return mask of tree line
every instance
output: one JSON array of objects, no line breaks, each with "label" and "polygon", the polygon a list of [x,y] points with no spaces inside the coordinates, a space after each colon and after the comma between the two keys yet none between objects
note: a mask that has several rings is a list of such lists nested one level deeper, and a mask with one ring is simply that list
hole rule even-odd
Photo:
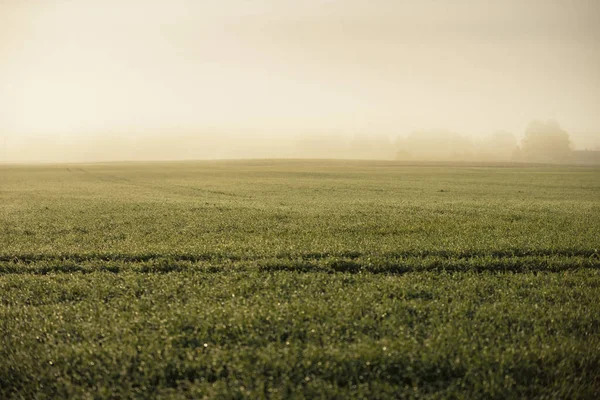
[{"label": "tree line", "polygon": [[[573,152],[569,135],[556,121],[533,121],[527,127],[521,140],[511,133],[502,131],[483,137],[473,138],[450,131],[440,130],[423,130],[413,132],[407,135],[361,134],[351,136],[324,132],[312,134],[275,132],[270,134],[250,134],[221,132],[169,131],[133,135],[125,133],[75,135],[71,136],[51,135],[30,138],[22,137],[11,138],[4,147],[5,161],[85,161],[219,159],[274,158],[362,159],[416,161],[475,161],[568,163],[574,160],[573,155],[580,152]],[[600,163],[597,152],[592,151],[582,155],[593,163]]]},{"label": "tree line", "polygon": [[569,134],[555,121],[549,121],[532,121],[525,130],[523,139],[519,142],[514,134],[508,132],[500,131],[482,139],[474,140],[460,134],[446,131],[422,131],[414,132],[403,138],[397,140],[397,148],[396,159],[403,160],[417,160],[421,159],[449,161],[470,160],[494,161],[537,162],[561,163],[570,161],[572,149]]}]

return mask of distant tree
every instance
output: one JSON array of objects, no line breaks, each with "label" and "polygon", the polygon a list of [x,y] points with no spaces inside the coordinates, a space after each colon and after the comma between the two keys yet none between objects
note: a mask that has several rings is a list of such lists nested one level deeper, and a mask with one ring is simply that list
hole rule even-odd
[{"label": "distant tree", "polygon": [[411,160],[413,158],[411,153],[408,151],[404,149],[399,149],[396,153],[395,158],[396,160],[405,161]]},{"label": "distant tree", "polygon": [[421,130],[412,132],[405,139],[396,141],[396,159],[405,159],[408,157],[415,160],[438,161],[468,160],[472,158],[474,150],[473,144],[469,138],[453,132],[444,130]]},{"label": "distant tree", "polygon": [[512,159],[515,151],[518,147],[517,139],[512,133],[504,131],[498,131],[490,135],[485,136],[475,142],[476,148],[476,159],[484,161],[508,161]]},{"label": "distant tree", "polygon": [[525,160],[543,162],[558,162],[567,159],[571,153],[570,139],[568,133],[555,121],[532,121],[526,129],[521,148],[522,155]]},{"label": "distant tree", "polygon": [[517,146],[513,151],[511,154],[510,159],[510,161],[517,162],[522,162],[523,160],[521,148]]},{"label": "distant tree", "polygon": [[345,142],[345,138],[341,135],[323,133],[317,134],[301,134],[295,138],[296,157],[313,158],[344,158],[347,154],[347,146]]},{"label": "distant tree", "polygon": [[363,134],[356,134],[349,140],[348,147],[349,154],[351,158],[362,159],[394,159],[395,152],[389,137],[385,135]]}]

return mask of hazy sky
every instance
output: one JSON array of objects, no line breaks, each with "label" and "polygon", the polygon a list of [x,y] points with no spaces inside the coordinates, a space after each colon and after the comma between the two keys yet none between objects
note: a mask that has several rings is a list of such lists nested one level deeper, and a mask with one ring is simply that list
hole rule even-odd
[{"label": "hazy sky", "polygon": [[508,129],[519,136],[532,118],[555,118],[583,144],[596,143],[600,132],[600,0],[585,0],[231,0],[0,0],[0,135],[67,135],[114,132],[234,131],[250,135],[257,132],[299,133],[314,132],[402,134],[420,128],[443,128],[473,135]]}]

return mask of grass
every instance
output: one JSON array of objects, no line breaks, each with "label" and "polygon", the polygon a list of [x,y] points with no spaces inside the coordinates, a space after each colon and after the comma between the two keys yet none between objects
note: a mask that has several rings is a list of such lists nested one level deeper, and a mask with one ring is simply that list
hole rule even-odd
[{"label": "grass", "polygon": [[600,390],[600,169],[550,166],[258,160],[254,161],[109,164],[0,167],[0,361],[0,398],[485,398],[599,398]]}]

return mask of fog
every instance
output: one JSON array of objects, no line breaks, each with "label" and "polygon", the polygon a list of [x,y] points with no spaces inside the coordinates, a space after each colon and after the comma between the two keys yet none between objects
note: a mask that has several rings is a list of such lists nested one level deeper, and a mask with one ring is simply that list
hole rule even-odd
[{"label": "fog", "polygon": [[283,135],[274,134],[184,133],[102,134],[96,135],[20,135],[4,142],[4,154],[0,153],[4,162],[70,162],[178,160],[276,158],[362,159],[369,160],[504,162],[532,162],[557,163],[600,164],[600,148],[588,149],[593,151],[576,151],[570,136],[556,121],[533,121],[527,126],[523,138],[519,139],[511,132],[499,131],[485,136],[471,137],[445,130],[418,130],[406,135],[360,134],[350,135],[323,133]]},{"label": "fog", "polygon": [[[502,2],[475,2],[467,0],[408,1],[366,0],[253,0],[183,0],[161,1],[121,0],[36,1],[0,0],[0,162],[159,160],[231,158],[343,158],[421,160],[568,161],[570,150],[600,150],[600,3],[594,0],[509,0]],[[560,136],[561,150],[539,143]],[[536,137],[533,151],[528,136]]]}]

